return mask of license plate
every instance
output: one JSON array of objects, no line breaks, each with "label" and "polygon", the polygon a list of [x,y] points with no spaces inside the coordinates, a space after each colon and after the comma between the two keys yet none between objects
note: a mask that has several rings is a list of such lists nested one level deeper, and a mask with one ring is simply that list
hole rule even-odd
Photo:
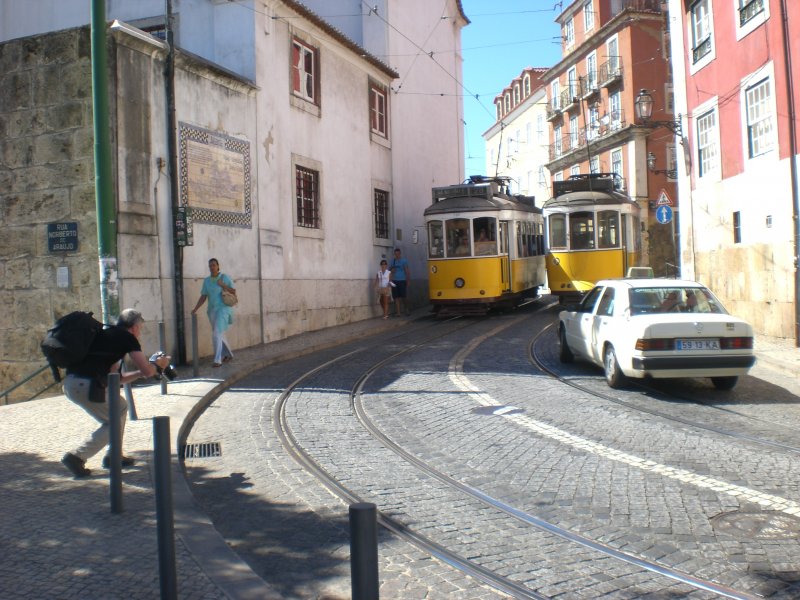
[{"label": "license plate", "polygon": [[720,350],[719,339],[676,339],[676,350]]}]

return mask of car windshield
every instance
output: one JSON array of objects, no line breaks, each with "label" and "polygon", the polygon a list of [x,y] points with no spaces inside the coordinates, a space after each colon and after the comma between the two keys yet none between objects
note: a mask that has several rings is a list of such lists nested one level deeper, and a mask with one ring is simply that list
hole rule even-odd
[{"label": "car windshield", "polygon": [[648,288],[643,287],[629,289],[630,315],[666,313],[710,313],[727,314],[727,312],[719,301],[707,288],[697,287],[656,287]]}]

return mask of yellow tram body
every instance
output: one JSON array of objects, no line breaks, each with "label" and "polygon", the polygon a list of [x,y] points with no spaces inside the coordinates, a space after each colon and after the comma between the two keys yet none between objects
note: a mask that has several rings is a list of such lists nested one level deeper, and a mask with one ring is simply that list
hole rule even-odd
[{"label": "yellow tram body", "polygon": [[639,206],[628,196],[617,189],[616,180],[613,174],[574,175],[567,180],[553,183],[553,197],[543,205],[543,214],[546,226],[547,248],[546,263],[548,282],[551,293],[559,297],[562,302],[578,298],[591,289],[598,280],[625,277],[629,268],[640,266],[642,253],[639,214]]},{"label": "yellow tram body", "polygon": [[535,297],[545,282],[544,245],[544,226],[540,209],[534,206],[533,197],[509,195],[501,191],[503,180],[473,177],[470,184],[432,188],[433,203],[425,212],[429,248],[428,255],[429,298],[435,312],[442,314],[481,314],[496,306],[515,306],[526,298]]}]

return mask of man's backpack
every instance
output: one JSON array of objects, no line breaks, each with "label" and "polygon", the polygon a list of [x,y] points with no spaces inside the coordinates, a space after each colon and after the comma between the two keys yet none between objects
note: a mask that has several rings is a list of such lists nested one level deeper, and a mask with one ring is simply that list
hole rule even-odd
[{"label": "man's backpack", "polygon": [[61,379],[58,368],[69,368],[75,366],[85,359],[90,347],[98,332],[103,329],[103,324],[94,319],[92,312],[75,311],[60,318],[48,332],[41,345],[41,350],[51,367],[56,382]]}]

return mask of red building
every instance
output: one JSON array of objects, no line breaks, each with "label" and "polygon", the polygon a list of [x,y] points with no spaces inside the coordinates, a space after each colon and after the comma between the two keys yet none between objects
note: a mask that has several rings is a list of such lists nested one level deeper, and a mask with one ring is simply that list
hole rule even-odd
[{"label": "red building", "polygon": [[797,107],[800,89],[792,54],[800,51],[800,3],[791,0],[669,0],[676,111],[686,115],[683,130],[685,141],[681,158],[679,189],[681,209],[681,258],[683,274],[706,283],[719,294],[730,311],[748,318],[761,334],[798,339],[798,228]]},{"label": "red building", "polygon": [[[594,172],[612,172],[619,175],[620,187],[639,203],[645,216],[644,259],[659,276],[677,274],[677,246],[676,141],[675,128],[659,126],[675,122],[665,17],[660,0],[573,0],[558,17],[562,34],[562,59],[542,77],[548,91],[547,118],[550,124],[551,141],[547,166],[554,181],[563,180],[574,174]],[[636,112],[636,101],[643,89],[651,100],[649,121],[643,121]],[[665,222],[656,218],[659,197],[671,203],[669,220]]]}]

